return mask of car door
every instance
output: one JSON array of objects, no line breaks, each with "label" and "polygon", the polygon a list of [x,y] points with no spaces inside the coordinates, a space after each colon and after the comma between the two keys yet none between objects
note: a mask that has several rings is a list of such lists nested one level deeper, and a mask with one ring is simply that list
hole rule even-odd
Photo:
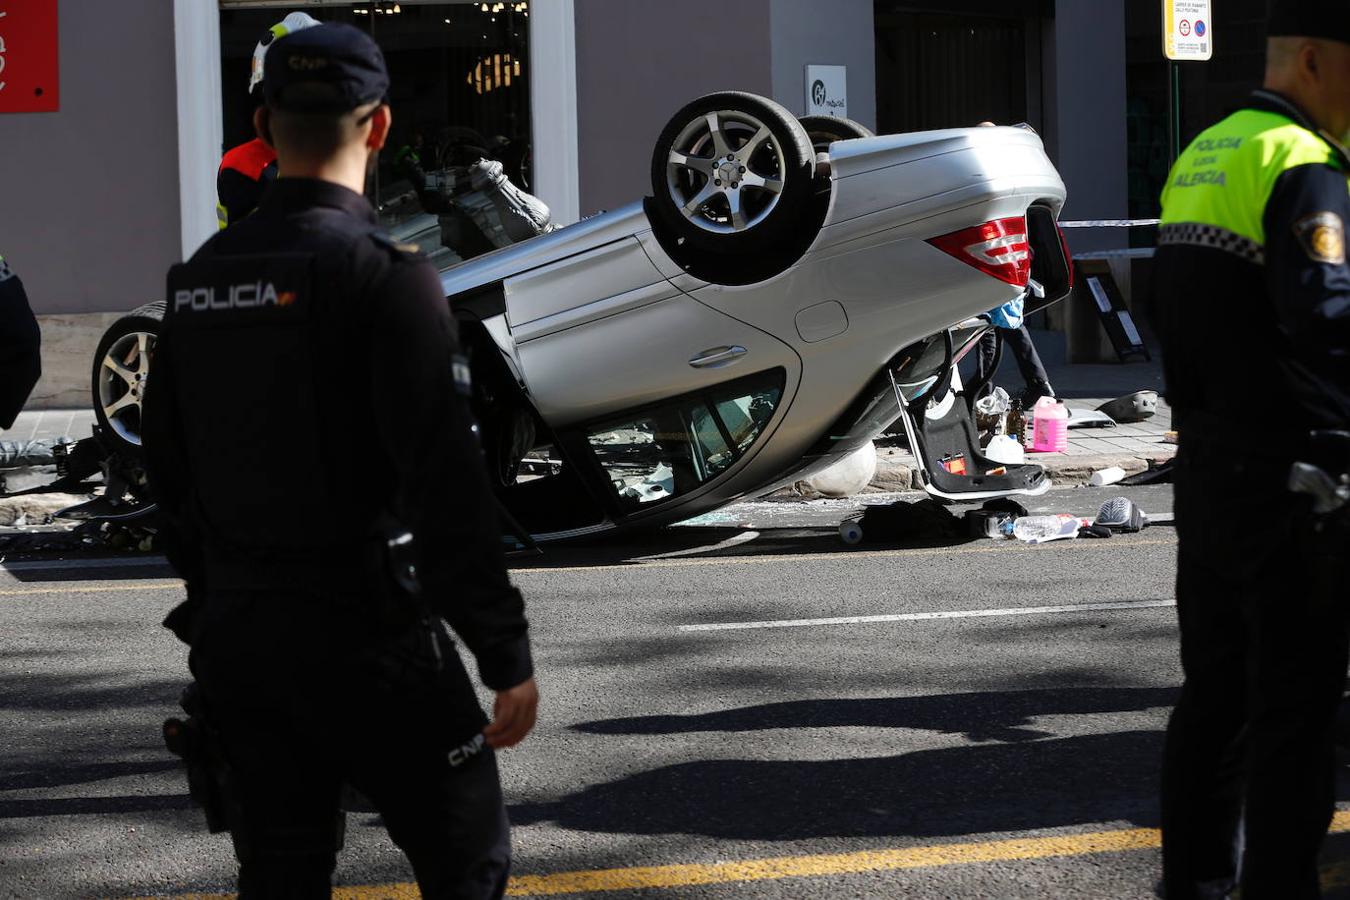
[{"label": "car door", "polygon": [[763,371],[784,369],[784,409],[799,380],[801,361],[791,347],[768,334],[701,303],[679,290],[656,269],[637,238],[629,237],[506,280],[504,286],[507,317],[526,389],[539,415],[554,429],[607,417]]}]

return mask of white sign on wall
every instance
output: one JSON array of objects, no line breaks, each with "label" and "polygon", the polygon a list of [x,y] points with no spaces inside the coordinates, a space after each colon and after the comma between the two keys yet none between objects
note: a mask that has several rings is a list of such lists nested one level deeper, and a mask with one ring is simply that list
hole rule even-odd
[{"label": "white sign on wall", "polygon": [[808,65],[806,69],[805,84],[805,107],[807,115],[822,115],[846,118],[848,114],[847,109],[847,67],[831,65]]},{"label": "white sign on wall", "polygon": [[1206,61],[1213,56],[1213,24],[1211,0],[1163,0],[1163,21],[1164,51],[1167,59],[1179,61]]}]

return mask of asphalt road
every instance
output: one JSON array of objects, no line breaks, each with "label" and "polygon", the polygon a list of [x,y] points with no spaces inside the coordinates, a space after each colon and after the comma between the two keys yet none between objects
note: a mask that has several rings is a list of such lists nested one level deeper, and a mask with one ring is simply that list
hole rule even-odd
[{"label": "asphalt road", "polygon": [[[515,833],[517,892],[624,897],[1150,897],[1156,877],[1157,765],[1166,715],[1179,679],[1172,608],[1175,534],[1163,525],[1133,536],[1032,547],[986,541],[930,546],[844,548],[833,529],[851,503],[742,505],[693,525],[605,545],[558,548],[519,564],[514,577],[529,601],[544,700],[537,733],[501,761]],[[0,897],[120,897],[229,892],[234,868],[227,838],[208,836],[157,733],[184,681],[184,650],[157,623],[182,594],[159,561],[140,559],[100,569],[84,561],[35,560],[0,565],[0,688],[4,749],[0,762]],[[409,896],[410,872],[371,812],[353,812],[337,878],[349,897]],[[1150,513],[1168,512],[1167,488],[1053,493],[1035,505],[1089,515],[1103,496],[1130,492]],[[1350,838],[1336,836],[1328,844],[1328,879],[1350,883],[1338,860],[1350,858]]]}]

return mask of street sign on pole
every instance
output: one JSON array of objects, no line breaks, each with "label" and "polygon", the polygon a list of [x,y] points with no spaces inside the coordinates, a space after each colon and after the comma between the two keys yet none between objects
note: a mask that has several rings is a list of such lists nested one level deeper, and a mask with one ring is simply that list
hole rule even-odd
[{"label": "street sign on pole", "polygon": [[1180,83],[1181,75],[1179,61],[1206,61],[1212,58],[1214,37],[1211,0],[1162,0],[1162,30],[1165,55],[1169,61],[1168,121],[1170,159],[1174,162],[1179,157],[1181,146]]},{"label": "street sign on pole", "polygon": [[1167,58],[1173,61],[1207,61],[1212,57],[1214,36],[1211,0],[1163,0],[1163,27],[1164,51]]}]

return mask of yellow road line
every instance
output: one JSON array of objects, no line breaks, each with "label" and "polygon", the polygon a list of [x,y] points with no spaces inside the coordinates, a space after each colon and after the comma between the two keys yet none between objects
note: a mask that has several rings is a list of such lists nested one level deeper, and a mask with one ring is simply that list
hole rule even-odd
[{"label": "yellow road line", "polygon": [[[799,564],[821,561],[855,560],[988,554],[1009,552],[1007,548],[998,544],[979,546],[965,546],[866,551],[862,550],[814,553],[719,556],[691,559],[654,560],[643,562],[630,561],[574,566],[529,566],[512,568],[512,574],[578,572],[619,570],[637,571],[648,569],[792,562]],[[1119,541],[1113,543],[1116,547],[1175,546],[1178,541],[1174,539]],[[1076,548],[1109,548],[1113,542],[1088,540],[1074,543]],[[1037,548],[1034,552],[1045,553],[1048,548]]]},{"label": "yellow road line", "polygon": [[[1129,829],[1042,837],[861,851],[849,853],[764,858],[722,863],[653,866],[515,876],[507,888],[507,896],[530,897],[736,883],[793,878],[821,877],[996,862],[1010,862],[1156,849],[1160,847],[1161,833],[1156,829]],[[334,900],[414,900],[420,896],[414,883],[338,887],[333,890]],[[1329,831],[1350,832],[1350,811],[1336,811]],[[179,900],[229,900],[234,894],[177,894]],[[1346,874],[1333,867],[1329,874],[1333,880]],[[149,896],[132,900],[157,900]]]},{"label": "yellow road line", "polygon": [[1158,831],[1151,829],[1135,829],[1108,832],[976,843],[927,846],[824,855],[770,858],[706,865],[679,865],[602,870],[535,876],[520,876],[512,880],[507,893],[512,896],[540,896],[653,888],[660,888],[805,877],[817,877],[987,862],[1023,860],[1155,848],[1159,843]]},{"label": "yellow road line", "polygon": [[183,589],[183,583],[176,579],[170,582],[160,581],[111,585],[92,583],[73,583],[60,587],[29,588],[0,590],[0,597],[54,594],[146,591],[179,590]]}]

